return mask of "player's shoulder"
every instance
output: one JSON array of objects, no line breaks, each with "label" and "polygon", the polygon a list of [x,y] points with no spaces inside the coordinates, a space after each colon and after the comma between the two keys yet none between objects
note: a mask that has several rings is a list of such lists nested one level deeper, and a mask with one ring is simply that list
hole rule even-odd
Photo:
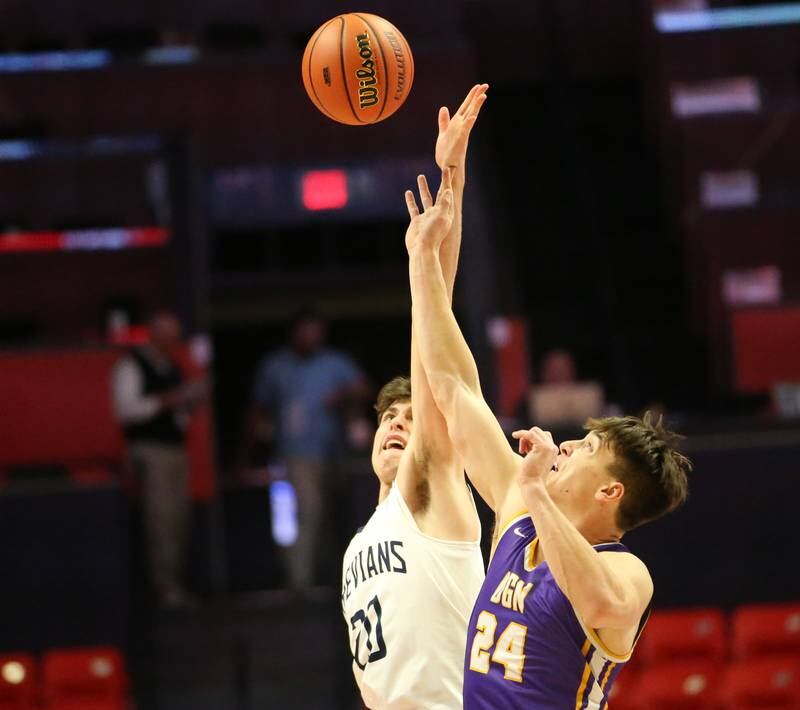
[{"label": "player's shoulder", "polygon": [[646,564],[638,557],[629,550],[625,549],[609,550],[601,550],[597,551],[612,569],[612,571],[627,578],[639,588],[641,592],[652,595],[653,587],[653,582],[652,577]]},{"label": "player's shoulder", "polygon": [[504,564],[515,564],[519,557],[527,555],[527,550],[536,539],[536,530],[529,514],[525,511],[504,519],[497,518],[492,536],[492,548],[490,557],[492,561],[503,559]]},{"label": "player's shoulder", "polygon": [[399,524],[401,521],[396,500],[394,500],[396,493],[393,488],[389,495],[376,506],[369,518],[363,525],[359,527],[352,539],[354,541],[361,541],[374,536],[380,536],[388,534],[396,534],[399,528],[403,528]]},{"label": "player's shoulder", "polygon": [[518,511],[497,521],[497,533],[496,538],[498,542],[507,537],[515,537],[533,539],[536,535],[536,530],[532,518],[527,510],[518,510]]}]

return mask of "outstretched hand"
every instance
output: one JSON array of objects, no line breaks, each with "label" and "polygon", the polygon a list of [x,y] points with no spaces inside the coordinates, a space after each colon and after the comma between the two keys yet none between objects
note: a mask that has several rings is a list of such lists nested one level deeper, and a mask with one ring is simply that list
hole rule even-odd
[{"label": "outstretched hand", "polygon": [[438,249],[448,232],[453,221],[454,212],[452,182],[452,170],[448,169],[443,171],[441,185],[434,203],[425,175],[419,175],[417,179],[422,207],[421,213],[412,190],[407,190],[405,194],[406,204],[411,220],[406,233],[406,246],[409,253],[417,247],[427,247]]},{"label": "outstretched hand", "polygon": [[444,170],[449,167],[463,170],[466,160],[466,154],[470,132],[476,121],[481,108],[487,97],[488,84],[479,84],[472,87],[470,91],[455,114],[451,117],[447,107],[441,107],[438,116],[438,122],[439,132],[436,144],[435,153],[436,162],[440,169]]}]

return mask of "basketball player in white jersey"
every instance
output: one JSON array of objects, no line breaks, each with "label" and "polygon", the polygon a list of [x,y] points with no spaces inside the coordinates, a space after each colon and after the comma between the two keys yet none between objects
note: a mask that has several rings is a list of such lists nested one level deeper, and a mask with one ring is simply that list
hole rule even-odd
[{"label": "basketball player in white jersey", "polygon": [[[382,485],[379,505],[363,529],[352,540],[344,556],[341,602],[349,633],[354,675],[366,706],[383,710],[443,710],[462,707],[463,661],[469,617],[485,573],[479,545],[481,535],[479,519],[458,453],[452,446],[444,420],[436,407],[415,348],[412,326],[410,391],[407,380],[395,379],[382,390],[378,403],[379,425],[374,441],[372,463]],[[445,107],[440,110],[436,157],[438,165],[449,172],[458,208],[463,194],[467,140],[486,96],[487,85],[474,86],[452,119]],[[453,221],[439,252],[451,300],[461,238],[460,219]],[[429,193],[424,190],[424,199],[433,202]]]}]

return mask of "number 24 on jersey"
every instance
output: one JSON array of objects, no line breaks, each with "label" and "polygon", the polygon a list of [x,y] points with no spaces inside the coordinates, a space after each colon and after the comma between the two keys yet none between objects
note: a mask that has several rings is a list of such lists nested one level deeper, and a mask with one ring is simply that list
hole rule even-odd
[{"label": "number 24 on jersey", "polygon": [[522,675],[525,657],[524,652],[527,627],[515,622],[510,622],[494,644],[497,630],[497,619],[494,614],[483,610],[479,615],[476,626],[477,632],[472,644],[470,656],[470,670],[485,674],[489,673],[491,661],[504,666],[504,679],[522,683]]}]

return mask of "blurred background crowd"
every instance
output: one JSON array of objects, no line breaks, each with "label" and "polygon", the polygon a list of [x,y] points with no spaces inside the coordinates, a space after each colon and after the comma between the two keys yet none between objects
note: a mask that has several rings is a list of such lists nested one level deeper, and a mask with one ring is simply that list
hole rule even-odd
[{"label": "blurred background crowd", "polygon": [[[695,467],[690,504],[661,525],[631,534],[630,544],[653,571],[660,618],[645,635],[632,708],[643,708],[667,665],[676,708],[712,708],[728,677],[761,679],[771,708],[800,707],[800,572],[797,567],[800,460],[800,3],[723,0],[442,0],[426,3],[379,0],[359,9],[329,1],[226,0],[103,2],[1,0],[0,5],[0,601],[0,708],[142,708],[208,710],[358,707],[337,591],[342,549],[375,508],[378,486],[370,465],[376,391],[390,377],[408,372],[410,327],[403,192],[421,171],[437,180],[433,156],[438,106],[455,107],[474,82],[490,83],[489,99],[471,139],[462,256],[454,306],[479,365],[484,390],[506,430],[534,423],[571,436],[588,415],[657,410],[682,434]],[[306,40],[325,19],[351,8],[381,14],[400,28],[414,50],[417,77],[407,103],[392,119],[370,127],[343,127],[323,117],[305,97],[298,68]]]}]

